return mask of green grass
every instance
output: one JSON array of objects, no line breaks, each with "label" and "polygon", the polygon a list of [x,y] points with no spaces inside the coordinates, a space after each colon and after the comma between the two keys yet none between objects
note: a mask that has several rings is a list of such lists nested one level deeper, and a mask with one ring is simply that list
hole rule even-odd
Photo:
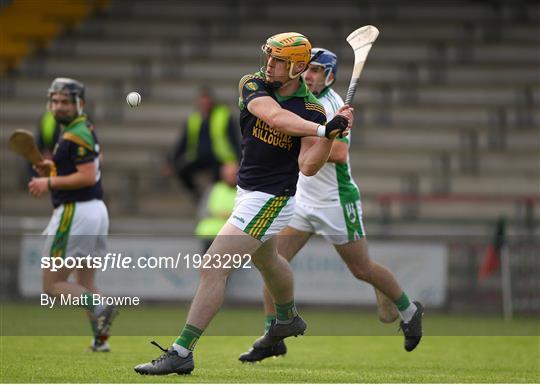
[{"label": "green grass", "polygon": [[[62,335],[79,336],[88,334],[89,326],[81,309],[76,307],[60,306],[50,309],[36,305],[0,304],[1,335],[34,335],[47,336]],[[511,322],[504,322],[499,316],[484,316],[433,314],[428,307],[425,318],[424,334],[434,336],[540,336],[540,325],[537,318],[517,318]],[[378,322],[375,312],[340,309],[317,309],[300,307],[301,316],[308,322],[308,331],[311,336],[341,335],[350,336],[396,336],[398,327],[397,323],[389,325]],[[141,306],[122,309],[114,325],[114,334],[126,336],[144,336],[156,334],[176,334],[187,316],[187,307],[175,306]],[[221,310],[204,335],[220,336],[259,335],[263,326],[263,316],[259,307],[239,308],[226,307]]]},{"label": "green grass", "polygon": [[[497,383],[540,382],[538,355],[539,337],[427,337],[414,353],[406,353],[402,348],[402,339],[397,337],[304,337],[289,341],[289,353],[285,358],[271,359],[255,365],[242,365],[237,360],[237,356],[249,346],[253,337],[208,337],[201,339],[195,353],[196,369],[191,376],[146,377],[137,375],[132,369],[134,365],[156,357],[161,353],[149,343],[149,337],[117,337],[111,339],[112,353],[92,353],[84,351],[89,339],[85,337],[2,337],[2,352],[1,375],[2,382],[45,382],[66,383],[97,382],[116,383],[151,382],[274,383],[278,382],[321,383],[389,382],[440,383]],[[159,337],[160,341],[166,344],[174,337]]]},{"label": "green grass", "polygon": [[[242,365],[237,360],[238,355],[249,347],[255,337],[243,335],[231,336],[216,335],[228,330],[236,334],[240,327],[256,336],[262,326],[262,317],[258,309],[225,309],[208,332],[215,336],[204,336],[200,341],[195,352],[196,370],[189,376],[146,377],[137,375],[132,369],[134,365],[156,357],[162,353],[148,342],[153,339],[166,346],[173,341],[174,336],[156,337],[160,332],[175,333],[182,323],[186,311],[170,307],[127,309],[123,311],[114,326],[114,331],[122,331],[124,335],[111,337],[112,353],[93,353],[86,351],[90,336],[60,336],[74,323],[86,334],[88,329],[79,308],[41,314],[41,310],[35,306],[1,305],[2,336],[0,342],[0,378],[2,382],[89,383],[167,383],[171,382],[234,383],[354,383],[358,382],[389,383],[510,383],[540,383],[540,338],[537,332],[537,319],[522,319],[509,324],[493,317],[463,317],[426,314],[425,330],[431,330],[414,353],[404,352],[402,337],[396,335],[397,324],[380,326],[374,315],[366,313],[310,310],[302,312],[310,324],[310,331],[336,326],[345,321],[349,323],[340,332],[354,330],[360,323],[360,330],[381,331],[394,336],[317,336],[310,332],[311,336],[288,339],[289,354],[284,358],[270,359],[255,365]],[[469,324],[473,330],[480,330],[482,324],[492,331],[529,331],[531,335],[451,336],[440,336],[433,332],[456,323]],[[51,330],[56,322],[55,336],[43,336],[43,332]],[[150,329],[154,330],[146,336],[128,334]],[[465,330],[464,326],[454,330]],[[46,322],[41,328],[39,322]]]}]

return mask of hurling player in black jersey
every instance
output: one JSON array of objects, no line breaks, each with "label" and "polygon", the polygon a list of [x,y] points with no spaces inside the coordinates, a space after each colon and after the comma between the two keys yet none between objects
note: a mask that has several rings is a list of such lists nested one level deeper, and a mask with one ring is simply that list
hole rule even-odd
[{"label": "hurling player in black jersey", "polygon": [[[263,46],[265,66],[259,72],[244,76],[239,83],[240,122],[242,133],[242,155],[237,184],[237,197],[233,212],[207,252],[212,260],[212,268],[201,270],[200,282],[189,312],[187,321],[178,338],[157,360],[135,366],[135,371],[141,374],[150,374],[189,373],[194,369],[193,352],[196,343],[222,304],[227,278],[233,270],[224,265],[227,255],[249,255],[261,274],[274,300],[276,311],[276,321],[265,335],[256,342],[262,346],[274,345],[286,337],[303,334],[307,325],[298,314],[294,304],[292,271],[287,261],[278,255],[276,245],[276,236],[287,224],[294,214],[294,198],[299,171],[307,175],[313,175],[326,163],[335,137],[347,135],[352,123],[352,108],[346,105],[339,109],[335,117],[327,124],[324,109],[307,87],[300,75],[307,69],[311,54],[311,43],[304,35],[290,32],[270,37]],[[320,137],[315,143],[302,140],[308,136]]]},{"label": "hurling player in black jersey", "polygon": [[[52,160],[46,160],[36,166],[39,177],[31,180],[28,187],[31,194],[39,199],[47,191],[51,192],[54,211],[46,230],[47,238],[44,254],[49,266],[61,266],[52,259],[83,258],[105,252],[105,238],[108,233],[109,221],[107,209],[102,199],[103,195],[99,162],[100,150],[95,132],[83,112],[84,100],[84,85],[76,80],[67,78],[55,78],[48,91],[48,105],[55,119],[61,128],[60,136],[54,147]],[[44,266],[43,271],[43,287],[46,294],[52,297],[59,297],[85,308],[88,312],[94,336],[91,347],[92,351],[109,351],[108,339],[110,325],[116,313],[115,307],[101,304],[99,300],[99,291],[95,283],[95,269],[87,264],[75,270],[75,282],[68,281],[69,276],[74,272],[74,268],[60,267],[55,271]]]}]

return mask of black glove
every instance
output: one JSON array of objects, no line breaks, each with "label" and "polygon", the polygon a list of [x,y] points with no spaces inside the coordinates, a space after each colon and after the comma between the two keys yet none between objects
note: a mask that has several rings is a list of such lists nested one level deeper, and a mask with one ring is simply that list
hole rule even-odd
[{"label": "black glove", "polygon": [[327,138],[331,138],[330,134],[336,130],[340,130],[339,131],[340,134],[347,129],[348,125],[348,119],[343,116],[339,115],[336,115],[335,117],[326,124],[325,135]]}]

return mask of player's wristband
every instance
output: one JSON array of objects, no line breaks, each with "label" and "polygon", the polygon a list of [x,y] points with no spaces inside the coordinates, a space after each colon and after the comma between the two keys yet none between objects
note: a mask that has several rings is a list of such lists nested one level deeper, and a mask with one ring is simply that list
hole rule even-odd
[{"label": "player's wristband", "polygon": [[50,192],[52,189],[51,181],[51,177],[49,175],[48,180],[48,182],[47,185]]},{"label": "player's wristband", "polygon": [[325,137],[326,135],[326,126],[324,125],[319,125],[317,128],[317,136],[320,137]]}]

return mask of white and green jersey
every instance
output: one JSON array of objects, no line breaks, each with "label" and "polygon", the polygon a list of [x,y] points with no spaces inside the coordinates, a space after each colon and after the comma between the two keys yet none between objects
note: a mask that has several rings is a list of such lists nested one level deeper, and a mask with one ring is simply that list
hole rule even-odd
[{"label": "white and green jersey", "polygon": [[[300,173],[297,188],[296,201],[314,207],[326,207],[340,205],[356,201],[360,199],[360,194],[358,188],[351,175],[351,171],[349,157],[347,157],[347,162],[342,164],[327,162],[318,172],[315,176],[308,177]],[[332,119],[339,108],[345,104],[342,99],[332,88],[326,87],[318,97],[326,112],[327,121]],[[350,144],[350,133],[348,137],[335,139]]]}]

